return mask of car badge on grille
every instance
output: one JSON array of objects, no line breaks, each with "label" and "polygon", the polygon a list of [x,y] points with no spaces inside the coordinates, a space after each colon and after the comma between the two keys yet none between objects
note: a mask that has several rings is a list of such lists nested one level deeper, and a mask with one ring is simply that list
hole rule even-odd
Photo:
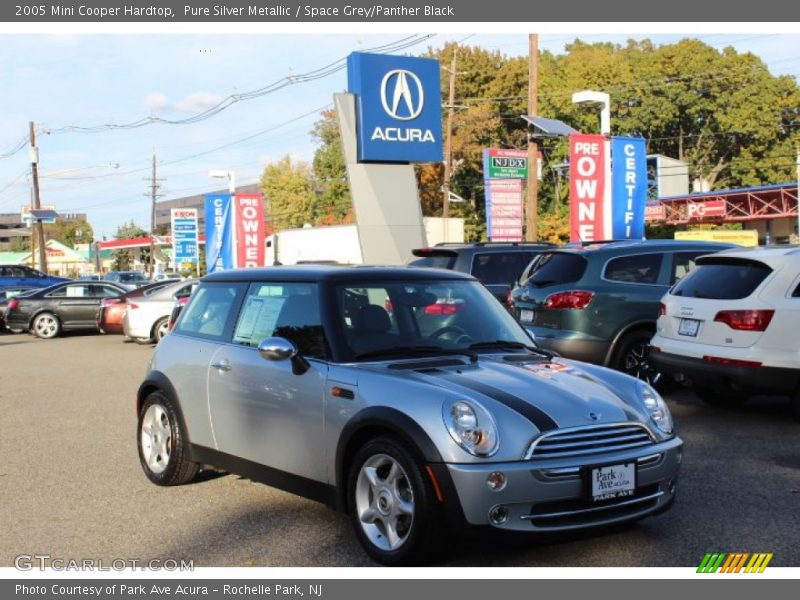
[{"label": "car badge on grille", "polygon": [[591,420],[593,421],[597,421],[600,419],[601,415],[598,413],[594,412],[590,412],[588,415]]}]

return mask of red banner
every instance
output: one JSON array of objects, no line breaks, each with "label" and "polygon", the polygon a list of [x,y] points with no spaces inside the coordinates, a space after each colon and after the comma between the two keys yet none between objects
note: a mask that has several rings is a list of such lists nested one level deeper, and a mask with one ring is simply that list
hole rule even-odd
[{"label": "red banner", "polygon": [[569,136],[570,142],[570,241],[592,241],[606,239],[606,224],[604,216],[606,176],[607,169],[606,160],[607,139],[601,135],[574,134]]},{"label": "red banner", "polygon": [[265,258],[265,237],[262,194],[235,194],[235,201],[236,268],[247,268],[264,266]]},{"label": "red banner", "polygon": [[722,200],[714,200],[702,202],[691,202],[687,204],[687,217],[690,219],[699,219],[711,217],[722,217],[726,216],[726,203],[724,199]]}]

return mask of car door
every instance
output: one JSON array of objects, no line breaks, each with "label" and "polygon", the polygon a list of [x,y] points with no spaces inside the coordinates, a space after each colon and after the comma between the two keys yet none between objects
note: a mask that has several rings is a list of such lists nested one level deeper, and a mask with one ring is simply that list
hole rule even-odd
[{"label": "car door", "polygon": [[[231,341],[218,349],[210,361],[208,383],[210,415],[218,450],[290,474],[317,481],[326,481],[323,418],[324,392],[327,375],[326,346],[320,318],[318,289],[315,283],[256,282],[250,285],[235,326]],[[301,375],[295,374],[290,360],[270,361],[261,356],[256,346],[264,339],[276,336],[286,338],[293,342],[311,367]]]},{"label": "car door", "polygon": [[63,326],[67,328],[73,328],[94,327],[96,315],[100,304],[100,297],[95,295],[94,286],[88,283],[81,283],[77,282],[64,285],[51,292],[48,296],[52,301],[52,305]]}]

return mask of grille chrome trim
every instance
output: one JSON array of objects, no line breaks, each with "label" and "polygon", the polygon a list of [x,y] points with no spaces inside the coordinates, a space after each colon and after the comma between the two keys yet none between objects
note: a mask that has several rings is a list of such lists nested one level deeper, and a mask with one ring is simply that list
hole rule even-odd
[{"label": "grille chrome trim", "polygon": [[576,510],[537,514],[523,515],[519,517],[522,520],[544,519],[565,517],[583,514],[592,513],[648,502],[663,496],[666,492],[658,491],[650,495],[605,505]]},{"label": "grille chrome trim", "polygon": [[657,440],[651,430],[644,424],[635,422],[621,422],[599,425],[590,425],[559,429],[545,432],[533,440],[523,456],[523,460],[575,457],[648,446],[654,444]]}]

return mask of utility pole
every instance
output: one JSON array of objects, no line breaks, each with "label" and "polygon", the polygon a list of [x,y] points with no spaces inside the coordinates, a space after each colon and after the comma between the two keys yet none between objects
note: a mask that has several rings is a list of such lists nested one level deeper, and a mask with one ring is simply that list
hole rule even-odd
[{"label": "utility pole", "polygon": [[157,178],[156,155],[154,152],[152,158],[151,188],[149,195],[151,199],[151,217],[150,240],[150,252],[148,270],[148,277],[152,279],[154,272],[155,258],[154,254],[155,248],[154,242],[156,226],[156,199],[162,195],[157,193],[160,186],[159,181],[163,181]]},{"label": "utility pole", "polygon": [[[40,193],[38,173],[38,148],[36,147],[35,130],[35,126],[33,121],[29,122],[30,154],[32,174],[33,194],[31,210],[39,210],[41,205],[40,200]],[[44,273],[47,273],[47,263],[45,241],[43,225],[42,221],[37,219],[31,213],[31,223],[35,233],[32,240],[35,236],[38,247],[39,261],[40,270]],[[33,256],[33,245],[31,249]]]},{"label": "utility pole", "polygon": [[[538,241],[538,235],[538,146],[534,138],[529,136],[528,145],[528,200],[526,210],[526,241]],[[529,34],[529,79],[528,102],[528,115],[532,117],[538,116],[538,34]]]},{"label": "utility pole", "polygon": [[448,112],[446,124],[445,155],[444,169],[443,198],[443,213],[445,232],[445,241],[448,237],[448,223],[450,204],[450,185],[452,174],[452,132],[454,113],[455,87],[457,56],[457,47],[454,47],[449,74],[449,89]]},{"label": "utility pole", "polygon": [[796,193],[797,197],[797,219],[798,223],[797,238],[797,243],[800,243],[800,146],[796,146],[796,158],[797,180],[797,189]]}]

